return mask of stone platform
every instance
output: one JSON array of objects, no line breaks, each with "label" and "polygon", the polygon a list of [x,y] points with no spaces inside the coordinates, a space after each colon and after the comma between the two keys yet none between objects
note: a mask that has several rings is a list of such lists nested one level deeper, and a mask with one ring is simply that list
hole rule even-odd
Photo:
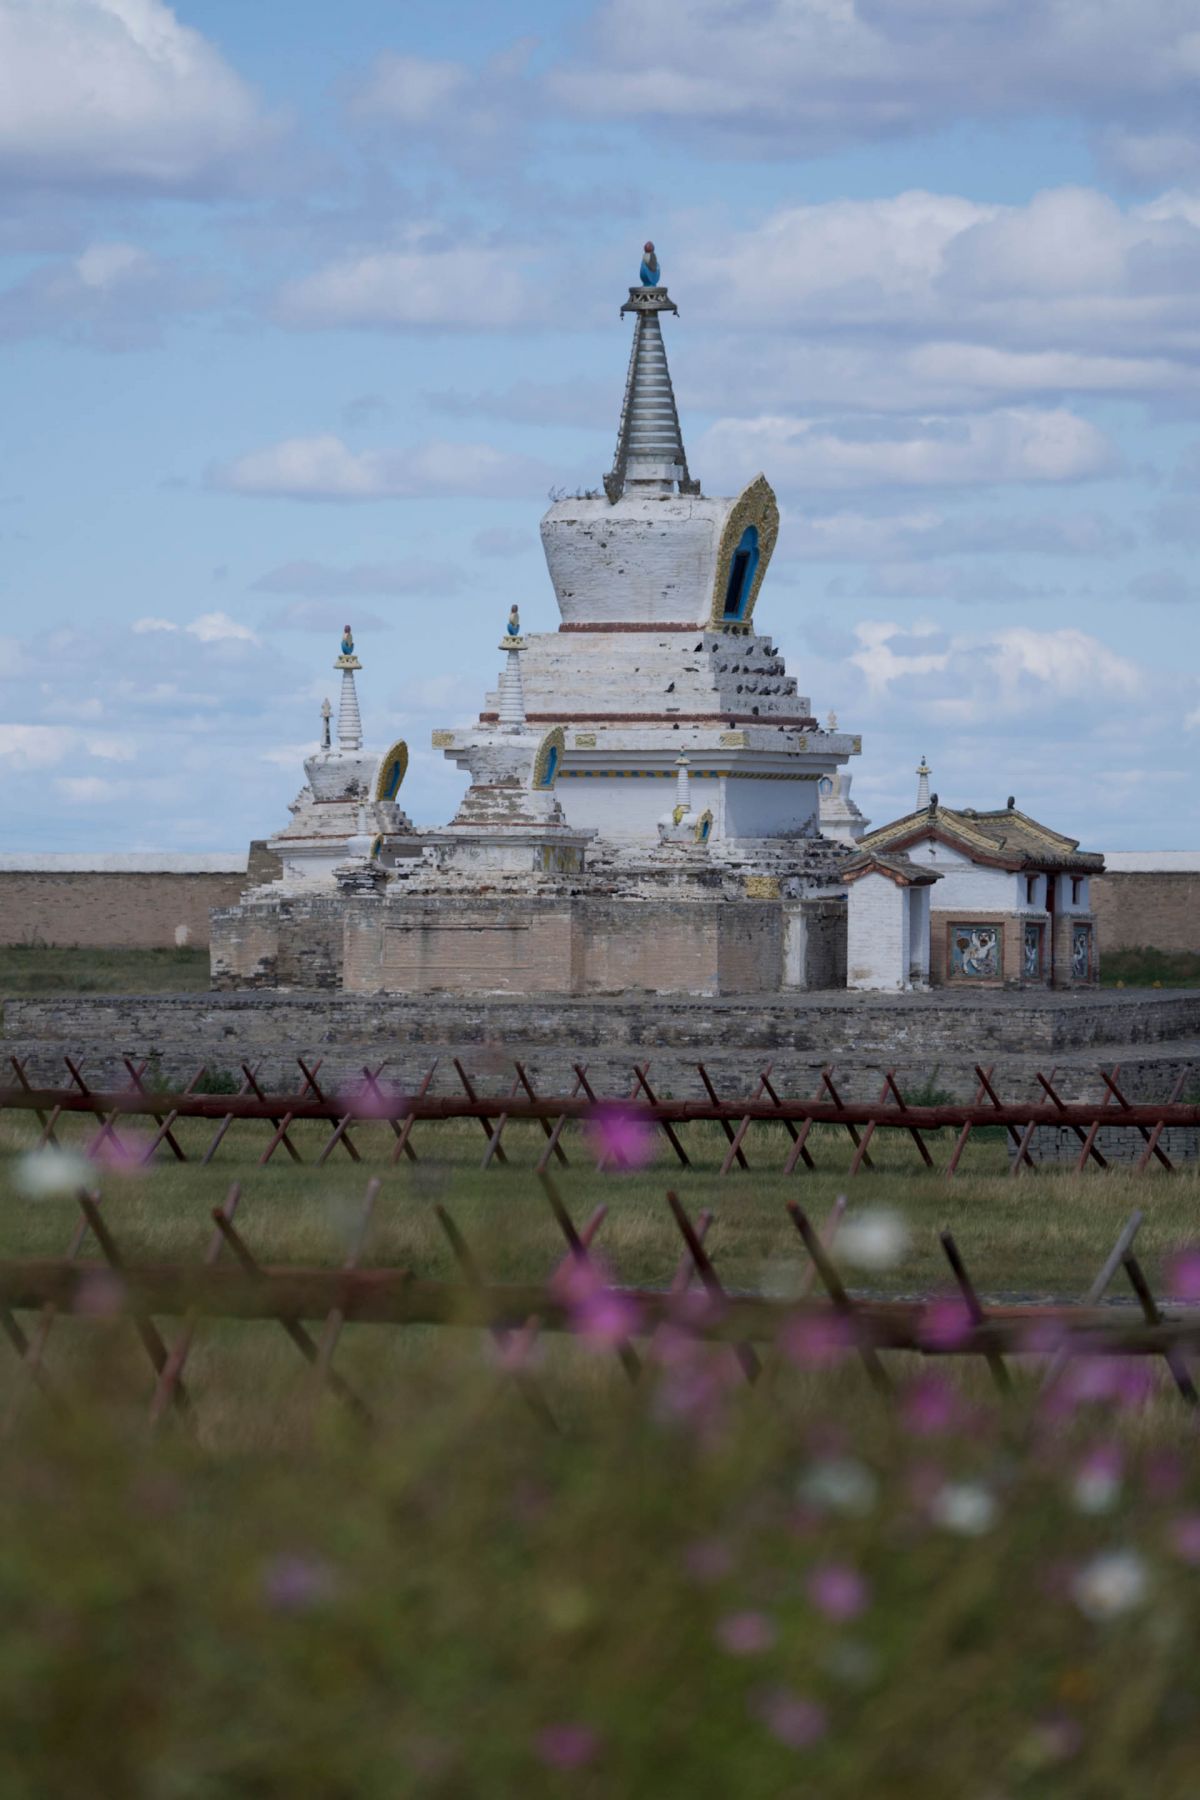
[{"label": "stone platform", "polygon": [[822,1064],[836,1064],[847,1096],[875,1095],[882,1069],[895,1067],[902,1086],[929,1080],[956,1097],[970,1097],[975,1063],[995,1064],[997,1086],[1014,1100],[1036,1093],[1035,1072],[1054,1069],[1064,1097],[1096,1097],[1099,1066],[1122,1065],[1121,1086],[1134,1097],[1162,1098],[1181,1069],[1194,1068],[1200,1081],[1200,991],[1017,992],[975,990],[969,993],[773,995],[699,999],[630,994],[621,998],[406,996],[252,992],[166,996],[72,996],[12,999],[4,1002],[3,1056],[28,1057],[31,1077],[59,1082],[64,1053],[83,1056],[90,1080],[127,1080],[120,1056],[157,1057],[166,1075],[185,1079],[204,1061],[214,1071],[261,1059],[260,1081],[277,1091],[297,1085],[296,1056],[323,1057],[323,1074],[337,1083],[386,1058],[389,1078],[403,1086],[417,1082],[435,1056],[442,1058],[433,1092],[451,1092],[457,1085],[451,1061],[456,1054],[489,1092],[508,1085],[513,1057],[522,1059],[541,1092],[565,1092],[573,1085],[573,1062],[585,1061],[597,1092],[628,1092],[632,1064],[649,1061],[655,1086],[676,1096],[702,1093],[695,1066],[702,1059],[723,1093],[745,1094],[768,1061],[779,1092],[812,1093]]}]

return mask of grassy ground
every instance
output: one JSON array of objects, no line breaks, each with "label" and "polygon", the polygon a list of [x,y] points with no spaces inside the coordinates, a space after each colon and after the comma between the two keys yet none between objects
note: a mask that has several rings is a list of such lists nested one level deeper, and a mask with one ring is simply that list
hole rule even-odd
[{"label": "grassy ground", "polygon": [[1101,985],[1107,987],[1193,987],[1200,986],[1200,950],[1187,952],[1167,952],[1149,948],[1102,951],[1100,978]]},{"label": "grassy ground", "polygon": [[[875,1168],[847,1180],[850,1142],[844,1133],[819,1127],[810,1139],[818,1170],[785,1178],[779,1173],[791,1142],[777,1126],[752,1130],[746,1141],[750,1170],[717,1174],[726,1143],[716,1128],[693,1126],[685,1134],[696,1166],[682,1170],[668,1151],[637,1173],[599,1173],[580,1138],[567,1137],[571,1167],[554,1173],[565,1202],[580,1225],[601,1201],[609,1211],[597,1242],[618,1281],[667,1283],[683,1248],[664,1199],[668,1186],[677,1190],[693,1217],[706,1207],[716,1214],[709,1243],[724,1281],[733,1288],[787,1293],[805,1266],[805,1255],[784,1206],[795,1199],[821,1220],[840,1191],[849,1194],[849,1218],[882,1210],[900,1223],[906,1242],[887,1269],[846,1268],[848,1281],[873,1290],[918,1294],[947,1287],[947,1270],[937,1233],[951,1228],[980,1290],[993,1294],[1070,1296],[1083,1291],[1134,1207],[1147,1213],[1138,1248],[1154,1280],[1165,1259],[1200,1233],[1200,1176],[1195,1167],[1173,1174],[1041,1172],[1010,1178],[1006,1148],[995,1132],[976,1134],[953,1181],[943,1174],[953,1134],[929,1134],[939,1170],[927,1172],[904,1134],[876,1134],[871,1153]],[[432,1210],[435,1200],[446,1204],[488,1273],[498,1279],[539,1279],[553,1264],[563,1244],[532,1170],[544,1141],[534,1125],[510,1125],[504,1137],[510,1162],[479,1168],[485,1137],[466,1121],[417,1127],[413,1139],[422,1160],[390,1166],[391,1134],[378,1122],[354,1128],[362,1163],[338,1153],[320,1169],[313,1162],[329,1128],[299,1124],[290,1133],[306,1163],[297,1168],[280,1148],[266,1167],[256,1166],[270,1127],[250,1122],[234,1125],[208,1168],[161,1156],[146,1172],[97,1174],[113,1229],[129,1255],[198,1257],[211,1232],[210,1211],[233,1180],[242,1183],[245,1230],[269,1260],[339,1261],[370,1174],[383,1177],[367,1261],[408,1266],[429,1277],[449,1276],[455,1266]],[[76,1213],[71,1197],[19,1199],[9,1185],[13,1157],[37,1135],[32,1115],[9,1114],[0,1130],[0,1254],[57,1254],[69,1237]],[[187,1120],[175,1126],[181,1146],[196,1157],[212,1136],[209,1125]],[[95,1123],[76,1114],[59,1127],[65,1144],[83,1146],[95,1133]]]},{"label": "grassy ground", "polygon": [[35,945],[0,946],[0,997],[68,993],[168,993],[205,990],[209,987],[209,952],[204,948],[124,950]]},{"label": "grassy ground", "polygon": [[[735,1793],[747,1800],[1126,1800],[1194,1800],[1200,1641],[1200,1491],[1194,1423],[1163,1370],[1074,1365],[1047,1399],[1033,1367],[1017,1369],[1014,1399],[997,1406],[984,1368],[887,1358],[897,1394],[882,1405],[852,1356],[838,1367],[781,1351],[751,1389],[730,1352],[660,1335],[631,1386],[610,1350],[558,1335],[515,1364],[484,1333],[347,1327],[336,1366],[375,1409],[377,1429],[361,1432],[274,1325],[201,1322],[186,1373],[195,1431],[146,1432],[150,1369],[129,1319],[96,1315],[55,1319],[44,1365],[71,1404],[64,1422],[41,1403],[7,1349],[0,1364],[0,1793],[15,1800],[259,1800],[283,1792],[305,1800],[705,1800]],[[1040,1174],[1009,1180],[1004,1142],[983,1134],[956,1181],[925,1171],[909,1142],[880,1137],[874,1170],[846,1182],[846,1134],[814,1132],[818,1173],[781,1179],[787,1136],[774,1126],[748,1138],[751,1171],[719,1178],[720,1132],[691,1127],[692,1172],[665,1156],[636,1174],[599,1173],[576,1138],[558,1186],[578,1223],[601,1201],[610,1213],[597,1241],[618,1281],[665,1283],[681,1255],[664,1190],[717,1214],[708,1243],[728,1286],[791,1292],[805,1266],[783,1202],[799,1196],[818,1218],[845,1189],[848,1219],[883,1208],[907,1227],[908,1243],[888,1269],[844,1268],[855,1285],[905,1293],[947,1287],[935,1232],[950,1224],[982,1292],[1079,1293],[1135,1205],[1148,1213],[1139,1248],[1155,1282],[1165,1255],[1199,1233],[1197,1176]],[[421,1163],[389,1168],[386,1126],[357,1130],[365,1163],[311,1164],[328,1127],[294,1128],[307,1165],[255,1164],[268,1128],[235,1126],[210,1169],[163,1160],[138,1175],[98,1172],[105,1215],[124,1255],[200,1258],[228,1183],[242,1182],[241,1230],[263,1260],[341,1262],[370,1173],[384,1179],[366,1260],[444,1276],[455,1269],[431,1207],[448,1207],[488,1277],[544,1277],[564,1248],[531,1169],[544,1140],[534,1127],[509,1128],[510,1166],[481,1171],[482,1132],[460,1123],[417,1129]],[[69,1193],[28,1195],[28,1121],[0,1118],[0,1255],[62,1254],[78,1215]],[[187,1122],[178,1133],[189,1153],[202,1150],[210,1128]],[[82,1145],[96,1128],[75,1117],[63,1137]],[[534,1414],[531,1383],[555,1423]]]}]

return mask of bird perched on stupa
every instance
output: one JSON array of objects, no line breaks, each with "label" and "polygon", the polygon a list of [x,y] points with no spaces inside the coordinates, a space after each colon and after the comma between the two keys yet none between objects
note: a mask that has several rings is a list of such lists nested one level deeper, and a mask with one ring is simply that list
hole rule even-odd
[{"label": "bird perched on stupa", "polygon": [[644,251],[640,269],[640,277],[642,285],[646,287],[658,286],[660,277],[660,266],[655,251],[655,247],[652,241],[647,241],[644,246]]},{"label": "bird perched on stupa", "polygon": [[509,637],[516,637],[520,635],[519,606],[515,602],[511,608],[505,631]]}]

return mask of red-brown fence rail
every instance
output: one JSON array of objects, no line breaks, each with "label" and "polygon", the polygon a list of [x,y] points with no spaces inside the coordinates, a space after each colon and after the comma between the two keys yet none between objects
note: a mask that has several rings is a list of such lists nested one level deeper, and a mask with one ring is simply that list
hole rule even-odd
[{"label": "red-brown fence rail", "polygon": [[[341,1268],[265,1264],[245,1233],[237,1183],[213,1212],[214,1234],[200,1263],[131,1261],[123,1254],[97,1193],[79,1193],[80,1219],[64,1257],[0,1260],[0,1326],[20,1364],[0,1431],[8,1431],[35,1390],[57,1408],[71,1403],[46,1355],[54,1326],[63,1317],[131,1325],[152,1369],[149,1418],[156,1426],[171,1412],[188,1421],[194,1400],[184,1376],[197,1333],[214,1320],[258,1321],[280,1327],[310,1367],[314,1394],[332,1393],[366,1423],[373,1408],[334,1366],[337,1346],[345,1325],[471,1327],[489,1332],[502,1353],[498,1366],[545,1424],[555,1423],[529,1352],[541,1331],[574,1331],[617,1357],[628,1380],[640,1382],[660,1332],[731,1353],[747,1383],[757,1383],[768,1360],[807,1360],[806,1346],[820,1344],[819,1367],[832,1351],[857,1357],[881,1394],[892,1392],[891,1353],[983,1357],[1000,1392],[1012,1389],[1011,1358],[1038,1359],[1042,1389],[1058,1380],[1073,1357],[1161,1357],[1184,1401],[1195,1407],[1198,1398],[1187,1360],[1200,1351],[1200,1309],[1167,1313],[1155,1297],[1133,1246],[1144,1215],[1133,1213],[1081,1302],[1067,1305],[1001,1305],[980,1300],[956,1241],[946,1232],[940,1239],[953,1285],[952,1297],[926,1301],[857,1297],[847,1290],[836,1267],[836,1242],[846,1203],[840,1196],[819,1231],[795,1202],[786,1209],[809,1257],[798,1296],[787,1300],[726,1291],[706,1242],[713,1215],[691,1216],[673,1191],[664,1197],[683,1249],[674,1277],[665,1288],[617,1287],[593,1254],[608,1211],[603,1205],[577,1227],[549,1176],[541,1183],[564,1246],[542,1281],[500,1284],[489,1281],[446,1207],[434,1208],[462,1274],[457,1282],[428,1280],[409,1268],[364,1267],[380,1181],[370,1180]],[[1100,1304],[1109,1285],[1123,1272],[1136,1304],[1122,1308]],[[825,1290],[821,1301],[805,1297],[809,1285]]]},{"label": "red-brown fence rail", "polygon": [[[358,1135],[371,1128],[391,1133],[390,1161],[419,1160],[414,1129],[450,1120],[478,1120],[486,1142],[482,1166],[508,1161],[502,1138],[511,1122],[534,1121],[546,1138],[536,1165],[543,1173],[554,1159],[566,1164],[565,1129],[570,1124],[597,1126],[592,1149],[612,1167],[631,1160],[619,1125],[661,1135],[682,1167],[694,1160],[683,1130],[696,1124],[719,1124],[727,1142],[719,1172],[748,1168],[747,1142],[754,1125],[782,1126],[789,1140],[782,1173],[816,1169],[811,1131],[818,1125],[844,1129],[852,1147],[848,1174],[872,1167],[869,1145],[881,1130],[907,1136],[927,1168],[936,1167],[928,1135],[955,1132],[944,1173],[955,1175],[973,1132],[987,1127],[1007,1134],[1012,1174],[1035,1167],[1038,1130],[1070,1135],[1079,1143],[1076,1168],[1106,1169],[1110,1160],[1102,1146],[1124,1132],[1137,1154],[1121,1157],[1128,1167],[1175,1169],[1166,1134],[1197,1132],[1200,1106],[1180,1100],[1189,1074],[1185,1069],[1165,1099],[1132,1102],[1119,1086],[1120,1067],[1099,1071],[1099,1094],[1090,1101],[1065,1101],[1055,1084],[1055,1071],[1037,1074],[1039,1099],[1004,1102],[988,1068],[975,1065],[973,1100],[924,1104],[906,1100],[891,1069],[876,1100],[847,1101],[836,1086],[834,1069],[824,1068],[812,1097],[784,1096],[772,1081],[770,1065],[760,1071],[745,1098],[722,1098],[705,1064],[696,1064],[704,1099],[661,1098],[650,1084],[648,1063],[631,1069],[631,1085],[619,1096],[596,1094],[584,1063],[574,1064],[575,1083],[568,1094],[540,1095],[520,1061],[505,1093],[482,1094],[461,1062],[453,1060],[458,1092],[431,1093],[436,1061],[411,1092],[401,1093],[385,1079],[386,1064],[363,1068],[351,1083],[321,1085],[320,1062],[298,1058],[301,1082],[291,1093],[264,1093],[254,1067],[242,1063],[238,1093],[201,1092],[207,1071],[200,1068],[182,1090],[151,1092],[145,1085],[146,1066],[125,1058],[128,1085],[116,1090],[90,1087],[78,1062],[66,1056],[69,1086],[35,1087],[17,1057],[9,1058],[16,1082],[0,1088],[0,1111],[33,1112],[41,1125],[38,1147],[57,1143],[56,1129],[67,1115],[91,1115],[99,1127],[88,1148],[142,1162],[164,1155],[191,1160],[173,1128],[181,1120],[209,1121],[216,1129],[197,1158],[208,1164],[234,1124],[257,1123],[269,1132],[258,1159],[266,1164],[281,1149],[296,1163],[304,1160],[290,1129],[301,1122],[326,1122],[331,1128],[314,1159],[321,1165],[337,1150],[359,1161]],[[124,1145],[117,1122],[144,1119],[154,1126],[149,1142]],[[761,1155],[767,1141],[759,1131],[753,1148]]]}]

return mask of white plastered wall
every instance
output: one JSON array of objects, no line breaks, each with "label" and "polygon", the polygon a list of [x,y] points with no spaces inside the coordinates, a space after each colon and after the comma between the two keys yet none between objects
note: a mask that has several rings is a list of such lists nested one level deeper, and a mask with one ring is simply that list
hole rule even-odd
[{"label": "white plastered wall", "polygon": [[909,984],[910,938],[908,896],[911,891],[879,873],[869,873],[848,884],[847,983],[848,988],[902,992]]},{"label": "white plastered wall", "polygon": [[728,838],[763,838],[795,835],[805,829],[817,811],[818,793],[816,780],[755,780],[751,777],[728,778],[724,784],[724,803],[721,835]]},{"label": "white plastered wall", "polygon": [[[572,828],[596,830],[604,840],[615,843],[657,843],[657,822],[675,804],[675,780],[643,777],[584,776],[559,779],[554,792]],[[714,817],[714,835],[720,835],[721,782],[691,776],[689,785],[691,804],[697,815],[711,809]]]},{"label": "white plastered wall", "polygon": [[937,886],[935,906],[938,912],[1012,912],[1026,909],[1024,875],[975,863],[961,853],[943,844],[928,840],[908,848],[907,853],[912,861],[937,870],[942,877]]}]

